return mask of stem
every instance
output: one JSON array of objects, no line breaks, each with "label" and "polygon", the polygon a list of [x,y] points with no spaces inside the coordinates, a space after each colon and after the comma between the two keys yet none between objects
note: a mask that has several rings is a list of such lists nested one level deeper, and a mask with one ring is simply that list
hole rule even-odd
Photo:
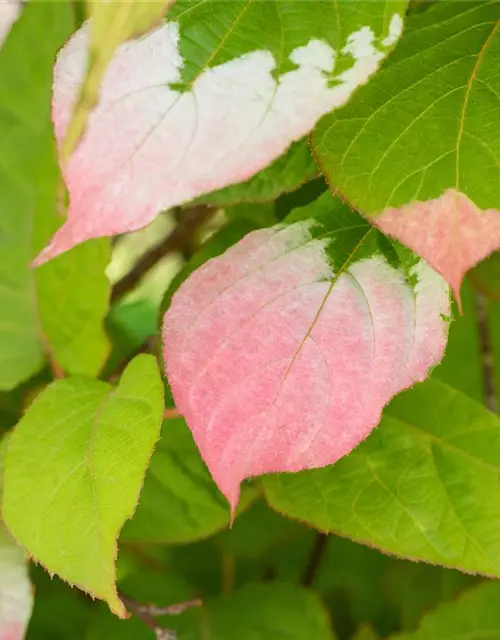
[{"label": "stem", "polygon": [[481,363],[483,379],[483,386],[485,399],[485,403],[488,409],[494,413],[498,413],[498,404],[495,389],[493,351],[487,312],[487,301],[485,296],[481,293],[476,293],[475,297],[476,313],[478,329],[480,348]]},{"label": "stem", "polygon": [[181,415],[175,407],[171,408],[167,408],[165,409],[163,419],[166,420],[180,417]]},{"label": "stem", "polygon": [[222,554],[222,593],[226,595],[230,594],[234,587],[236,566],[234,554]]},{"label": "stem", "polygon": [[329,540],[329,536],[322,533],[318,533],[307,564],[302,579],[302,585],[308,587],[312,585],[316,577],[316,575],[322,560]]},{"label": "stem", "polygon": [[129,273],[116,283],[113,287],[111,295],[111,303],[115,302],[134,289],[147,273],[167,255],[173,253],[186,251],[192,244],[193,236],[199,229],[213,214],[214,209],[205,205],[199,205],[184,209],[178,223],[174,230],[164,239],[143,255]]},{"label": "stem", "polygon": [[164,607],[157,607],[153,605],[144,605],[137,602],[120,592],[119,597],[128,610],[145,624],[149,629],[155,633],[157,640],[177,640],[177,635],[174,631],[161,627],[155,616],[170,615],[178,615],[190,607],[201,606],[201,601],[197,599]]}]

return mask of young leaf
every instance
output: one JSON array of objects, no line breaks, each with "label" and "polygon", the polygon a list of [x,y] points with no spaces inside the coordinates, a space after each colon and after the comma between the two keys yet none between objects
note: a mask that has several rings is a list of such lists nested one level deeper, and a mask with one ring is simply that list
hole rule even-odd
[{"label": "young leaf", "polygon": [[415,632],[399,634],[392,636],[392,640],[455,640],[459,638],[475,638],[494,639],[500,637],[500,611],[498,607],[498,603],[500,596],[500,585],[495,581],[489,581],[471,589],[458,599],[453,602],[444,604],[434,611],[423,618],[419,629]]},{"label": "young leaf", "polygon": [[[159,211],[251,177],[285,152],[293,141],[303,138],[323,114],[346,103],[355,89],[373,74],[402,31],[405,0],[358,3],[340,3],[278,0],[274,2],[210,0],[179,0],[165,24],[143,38],[118,48],[102,80],[99,104],[91,114],[84,138],[63,169],[70,196],[69,220],[39,257],[38,264],[89,238],[131,231],[147,224]],[[84,75],[88,55],[90,32],[89,24],[72,37],[59,56],[55,70],[53,114],[58,141],[64,138]]]},{"label": "young leaf", "polygon": [[364,220],[327,194],[295,215],[289,223],[253,232],[219,257],[208,262],[190,276],[173,297],[164,322],[164,352],[166,369],[177,408],[185,417],[209,470],[234,511],[242,479],[274,471],[296,471],[331,464],[351,451],[378,423],[383,406],[398,392],[427,377],[429,368],[440,362],[446,341],[449,294],[444,281],[423,262],[402,254]]},{"label": "young leaf", "polygon": [[33,595],[27,569],[25,553],[11,538],[0,523],[0,640],[22,640],[30,617],[33,604]]},{"label": "young leaf", "polygon": [[261,640],[302,640],[307,637],[316,640],[334,640],[326,612],[315,594],[300,587],[292,585],[274,583],[276,584],[251,584],[228,596],[209,601],[201,610],[193,610],[183,615],[176,626],[181,640],[200,640],[209,637],[219,640],[252,640],[257,637]]},{"label": "young leaf", "polygon": [[407,31],[396,51],[374,82],[360,90],[346,108],[323,118],[312,137],[317,158],[330,183],[358,208],[370,216],[383,231],[397,238],[423,257],[447,279],[458,298],[461,281],[465,272],[500,245],[500,192],[497,187],[500,176],[500,142],[496,133],[500,125],[498,102],[500,84],[497,63],[500,47],[500,5],[495,2],[467,3],[437,2],[426,11],[409,19]]},{"label": "young leaf", "polygon": [[77,377],[56,381],[39,395],[12,434],[6,456],[3,516],[10,531],[35,559],[67,581],[106,601],[114,612],[123,617],[125,611],[115,589],[116,538],[126,519],[133,514],[150,456],[158,436],[163,412],[163,387],[155,361],[151,356],[138,356],[127,367],[116,390],[103,382]]},{"label": "young leaf", "polygon": [[331,531],[397,555],[461,569],[465,571],[500,576],[500,515],[496,506],[500,498],[499,477],[500,419],[479,404],[437,380],[429,380],[396,398],[386,409],[381,425],[359,448],[332,467],[300,474],[264,478],[265,492],[270,505],[283,514],[300,519],[324,531]]}]

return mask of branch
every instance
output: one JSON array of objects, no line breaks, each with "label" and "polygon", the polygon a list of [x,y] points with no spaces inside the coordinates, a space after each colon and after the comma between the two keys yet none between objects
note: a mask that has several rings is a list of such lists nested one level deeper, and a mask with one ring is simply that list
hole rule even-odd
[{"label": "branch", "polygon": [[302,579],[302,585],[308,587],[313,584],[318,570],[324,555],[329,540],[329,536],[322,533],[318,533],[306,567]]},{"label": "branch", "polygon": [[143,255],[129,273],[128,273],[113,286],[111,294],[111,303],[115,302],[134,289],[147,273],[167,255],[178,252],[183,253],[189,250],[193,242],[193,237],[199,229],[214,213],[214,208],[204,205],[198,205],[183,210],[176,227],[167,237]]},{"label": "branch", "polygon": [[139,603],[119,592],[120,599],[128,610],[145,624],[149,629],[155,633],[157,640],[177,640],[176,632],[162,627],[155,616],[172,615],[177,615],[189,608],[196,606],[201,606],[201,601],[197,599],[164,607],[157,607],[153,605],[144,605]]}]

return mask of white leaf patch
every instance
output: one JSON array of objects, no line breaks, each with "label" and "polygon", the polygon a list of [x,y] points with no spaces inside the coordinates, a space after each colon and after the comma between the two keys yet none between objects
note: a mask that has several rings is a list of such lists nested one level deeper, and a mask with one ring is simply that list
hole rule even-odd
[{"label": "white leaf patch", "polygon": [[9,33],[12,26],[18,17],[21,9],[21,4],[20,0],[0,0],[0,46],[1,46]]},{"label": "white leaf patch", "polygon": [[[342,53],[352,57],[352,66],[334,75],[338,53],[326,42],[315,38],[293,50],[289,57],[297,67],[275,78],[276,61],[270,51],[258,50],[203,71],[185,91],[176,90],[184,63],[179,50],[180,36],[178,23],[168,22],[145,37],[122,45],[117,51],[103,79],[100,103],[90,116],[86,134],[64,171],[70,197],[68,220],[37,260],[39,264],[87,239],[134,230],[147,225],[160,210],[172,207],[219,188],[248,179],[286,151],[290,144],[308,133],[323,114],[346,103],[356,87],[365,83],[376,70],[385,53],[385,42],[393,42],[402,28],[402,19],[398,16],[390,22],[389,34],[382,43],[377,40],[371,28],[364,26],[347,38]],[[53,113],[56,135],[60,143],[67,128],[75,101],[85,74],[88,51],[87,25],[73,36],[59,56],[55,70]]]}]

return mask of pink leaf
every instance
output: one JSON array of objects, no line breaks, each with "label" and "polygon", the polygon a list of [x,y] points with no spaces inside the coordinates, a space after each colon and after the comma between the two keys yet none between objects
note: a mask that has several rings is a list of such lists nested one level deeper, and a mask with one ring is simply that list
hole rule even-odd
[{"label": "pink leaf", "polygon": [[[341,52],[336,52],[324,41],[312,37],[305,45],[295,48],[289,55],[291,70],[275,78],[276,62],[271,52],[256,43],[256,49],[201,72],[184,92],[177,89],[185,62],[179,51],[180,35],[178,22],[168,22],[145,37],[119,47],[103,78],[99,104],[90,115],[86,132],[78,148],[63,171],[70,196],[68,220],[34,264],[39,264],[90,238],[132,231],[148,224],[160,211],[191,200],[203,194],[249,178],[285,152],[292,142],[307,134],[323,114],[347,102],[356,87],[366,82],[402,29],[402,19],[395,13],[391,22],[391,36],[379,42],[371,28],[365,26],[347,36]],[[61,144],[85,73],[88,48],[88,33],[85,27],[74,35],[59,55],[55,69],[53,111],[56,137]],[[351,66],[333,75],[338,53],[351,61]]]},{"label": "pink leaf", "polygon": [[22,640],[30,617],[33,603],[32,589],[29,580],[24,551],[15,544],[0,523],[0,640]]},{"label": "pink leaf", "polygon": [[452,288],[460,305],[460,288],[464,275],[469,269],[500,247],[500,212],[493,209],[482,211],[465,195],[450,188],[439,198],[423,202],[415,202],[399,208],[388,208],[373,221],[385,233],[397,239],[421,256],[436,270],[442,275]]},{"label": "pink leaf", "polygon": [[[405,270],[391,266],[378,249],[365,254],[371,237],[378,233],[363,225],[344,226],[319,237],[317,222],[302,221],[287,226],[254,231],[220,257],[208,262],[189,277],[174,296],[164,322],[164,354],[167,372],[177,407],[185,417],[201,453],[214,478],[234,510],[243,478],[271,472],[296,471],[329,465],[353,450],[379,422],[383,406],[398,392],[427,377],[429,368],[440,362],[446,341],[449,294],[443,279],[422,261]],[[351,233],[358,233],[349,253],[344,244]],[[332,266],[339,251],[347,253],[343,263]]]}]

